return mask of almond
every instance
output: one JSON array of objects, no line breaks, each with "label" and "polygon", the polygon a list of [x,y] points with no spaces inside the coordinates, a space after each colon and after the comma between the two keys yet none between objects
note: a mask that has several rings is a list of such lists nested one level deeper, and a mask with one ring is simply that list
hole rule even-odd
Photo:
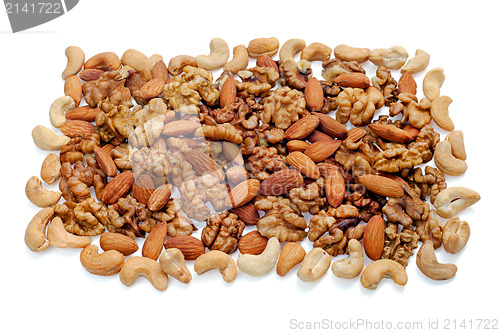
[{"label": "almond", "polygon": [[303,183],[303,179],[302,174],[298,171],[294,169],[286,169],[275,172],[261,182],[260,188],[261,194],[267,196],[277,196],[287,194],[290,190],[294,188],[301,187]]},{"label": "almond", "polygon": [[169,76],[167,67],[164,62],[161,60],[157,62],[156,62],[152,69],[151,70],[151,74],[152,78],[161,78],[164,83],[165,84],[169,82],[171,80]]},{"label": "almond", "polygon": [[169,184],[165,184],[160,186],[152,193],[147,202],[147,206],[149,210],[153,211],[153,212],[161,210],[167,203],[170,198],[172,191],[172,186]]},{"label": "almond", "polygon": [[360,127],[355,127],[347,131],[347,136],[346,140],[348,140],[352,142],[356,142],[360,140],[366,135],[366,131],[364,128]]},{"label": "almond", "polygon": [[123,234],[110,232],[106,232],[100,235],[100,247],[105,251],[111,250],[115,250],[121,253],[125,256],[131,255],[139,249],[138,244],[131,238]]},{"label": "almond", "polygon": [[324,96],[322,87],[319,81],[313,76],[307,83],[305,88],[304,95],[306,103],[306,107],[311,111],[318,111],[322,109],[324,101]]},{"label": "almond", "polygon": [[163,248],[168,228],[167,223],[168,222],[164,221],[157,224],[151,232],[149,233],[144,242],[142,250],[142,256],[147,257],[154,260],[157,260]]},{"label": "almond", "polygon": [[287,142],[287,148],[289,152],[298,151],[304,152],[309,146],[311,144],[307,142],[302,140],[291,140]]},{"label": "almond", "polygon": [[74,101],[76,106],[77,108],[80,104],[82,96],[82,87],[80,79],[77,75],[73,75],[66,78],[64,86],[64,92],[66,96],[70,96]]},{"label": "almond", "polygon": [[111,177],[115,177],[117,174],[117,169],[116,165],[110,155],[99,146],[96,145],[94,148],[94,152],[95,158],[100,168],[107,176]]},{"label": "almond", "polygon": [[102,193],[101,201],[109,205],[115,203],[125,194],[130,190],[134,182],[134,175],[132,171],[126,171],[119,174],[108,183],[105,187]]},{"label": "almond", "polygon": [[369,87],[371,82],[369,77],[362,73],[356,72],[352,72],[348,73],[344,73],[337,76],[333,81],[336,84],[342,87],[347,88],[347,87],[354,88],[359,88],[363,89]]},{"label": "almond", "polygon": [[258,255],[262,253],[267,246],[268,238],[262,236],[258,230],[254,230],[241,237],[238,243],[238,250],[243,254],[247,254]]},{"label": "almond", "polygon": [[89,69],[83,69],[79,74],[80,79],[84,81],[92,81],[97,80],[104,71],[99,69],[93,69],[87,68]]},{"label": "almond", "polygon": [[385,240],[385,225],[384,221],[380,215],[374,215],[368,222],[364,230],[363,237],[363,242],[366,254],[370,259],[374,261],[380,259],[383,252]]},{"label": "almond", "polygon": [[206,172],[211,173],[215,171],[221,169],[215,162],[208,154],[196,149],[193,149],[184,155],[187,161],[193,168],[196,173],[201,176]]},{"label": "almond", "polygon": [[138,201],[143,204],[147,204],[150,197],[155,190],[155,185],[152,178],[147,174],[142,174],[137,177],[132,187],[131,195]]},{"label": "almond", "polygon": [[285,132],[285,138],[289,140],[301,139],[305,138],[311,134],[316,128],[319,124],[319,120],[316,116],[310,115],[302,118],[296,122],[291,125]]},{"label": "almond", "polygon": [[191,134],[195,132],[195,130],[201,127],[201,124],[198,122],[187,120],[177,120],[179,121],[174,121],[166,124],[162,130],[162,134],[168,136],[174,136]]},{"label": "almond", "polygon": [[157,77],[152,79],[145,84],[145,85],[140,88],[139,93],[139,97],[143,99],[148,100],[156,97],[162,93],[165,85],[163,78],[161,78]]},{"label": "almond", "polygon": [[314,143],[314,142],[323,141],[334,140],[334,138],[333,138],[327,134],[322,132],[318,130],[315,130],[306,138],[309,142]]},{"label": "almond", "polygon": [[401,197],[405,194],[401,184],[396,180],[385,176],[373,174],[366,174],[357,178],[357,182],[363,185],[368,190],[377,194],[388,197]]},{"label": "almond", "polygon": [[417,85],[415,81],[411,72],[407,71],[403,73],[403,74],[400,78],[397,85],[399,94],[405,93],[409,93],[415,95],[416,95],[417,91]]},{"label": "almond", "polygon": [[[407,143],[413,140],[413,135],[408,132],[393,125],[389,124],[372,123],[368,126],[372,132],[384,139],[395,142],[402,143]],[[410,72],[405,72],[408,73]]]},{"label": "almond", "polygon": [[66,119],[71,120],[80,120],[90,122],[94,122],[97,115],[101,112],[103,112],[98,108],[91,108],[90,106],[86,105],[87,106],[82,106],[71,110],[66,113]]},{"label": "almond", "polygon": [[222,147],[224,155],[228,160],[234,164],[239,165],[243,165],[244,163],[243,157],[239,146],[235,144],[230,142],[225,141],[222,143]]},{"label": "almond", "polygon": [[182,236],[177,236],[170,239],[166,241],[164,245],[165,249],[172,248],[177,248],[183,253],[185,260],[196,260],[200,256],[205,253],[205,246],[202,241],[192,236],[186,235],[180,235]]},{"label": "almond", "polygon": [[277,71],[275,72],[279,72],[279,70],[278,66],[274,60],[268,55],[262,55],[258,57],[256,61],[256,66],[261,67],[268,67],[273,68]]},{"label": "almond", "polygon": [[313,112],[313,116],[314,115],[319,118],[320,122],[319,126],[321,130],[331,136],[342,140],[347,137],[347,130],[343,124],[329,116],[323,113]]},{"label": "almond", "polygon": [[236,96],[237,92],[235,83],[234,76],[230,75],[226,79],[223,84],[220,91],[220,107],[223,108],[226,106],[233,104],[236,100]]},{"label": "almond", "polygon": [[302,246],[299,243],[293,242],[286,243],[281,252],[277,262],[276,271],[279,276],[283,276],[287,274],[290,270],[301,262],[305,258],[306,253]]},{"label": "almond", "polygon": [[249,179],[244,181],[237,185],[229,191],[228,195],[225,200],[225,207],[238,207],[245,204],[254,198],[259,193],[260,187],[260,182],[256,179]]},{"label": "almond", "polygon": [[257,221],[260,217],[258,210],[255,207],[253,203],[249,202],[239,207],[232,208],[230,211],[238,216],[245,224],[249,225],[253,225],[257,224]]},{"label": "almond", "polygon": [[324,141],[320,141],[312,143],[303,153],[308,156],[315,162],[319,162],[323,161],[327,158],[334,154],[339,147],[342,141],[336,140],[326,140]]},{"label": "almond", "polygon": [[329,172],[325,180],[325,192],[328,202],[332,207],[337,208],[342,202],[344,198],[345,192],[345,181],[342,175],[337,168],[332,168]]},{"label": "almond", "polygon": [[91,123],[86,121],[78,120],[67,120],[60,128],[61,133],[69,137],[76,137],[81,136],[85,134],[89,134],[94,133],[95,127],[96,126]]},{"label": "almond", "polygon": [[411,135],[412,138],[411,142],[412,141],[417,137],[420,132],[420,130],[414,127],[409,124],[408,124],[402,129],[407,132]]},{"label": "almond", "polygon": [[295,151],[290,153],[286,158],[286,162],[291,166],[296,169],[302,174],[312,179],[316,179],[320,178],[320,174],[317,165],[312,161],[310,157],[299,151]]}]

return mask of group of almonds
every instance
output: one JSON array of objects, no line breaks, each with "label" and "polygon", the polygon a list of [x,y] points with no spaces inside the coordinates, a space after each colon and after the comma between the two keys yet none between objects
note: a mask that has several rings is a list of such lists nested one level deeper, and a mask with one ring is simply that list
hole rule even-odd
[{"label": "group of almonds", "polygon": [[[284,144],[288,152],[283,156],[288,168],[271,173],[266,179],[260,180],[247,174],[237,183],[232,182],[223,206],[248,225],[257,224],[261,216],[253,203],[268,197],[286,197],[292,189],[299,188],[319,179],[324,178],[324,196],[329,207],[338,208],[344,200],[347,184],[344,176],[353,170],[339,170],[332,158],[341,145],[358,142],[366,133],[365,127],[390,145],[414,141],[420,130],[410,124],[402,128],[386,123],[368,121],[349,130],[334,116],[322,112],[326,94],[325,87],[337,87],[340,91],[350,88],[374,92],[370,78],[364,74],[344,68],[327,85],[312,76],[307,63],[313,61],[329,62],[332,52],[339,62],[350,62],[356,66],[366,61],[391,69],[403,69],[398,92],[416,94],[416,83],[411,74],[425,70],[430,59],[426,52],[418,50],[415,57],[407,61],[408,53],[401,47],[371,50],[340,45],[333,50],[321,43],[313,43],[308,46],[300,39],[289,40],[280,47],[276,38],[260,38],[252,40],[247,47],[239,45],[233,49],[234,59],[228,62],[229,52],[226,42],[216,37],[210,44],[211,55],[173,57],[166,67],[159,55],[148,57],[135,50],[128,50],[120,60],[112,51],[99,54],[86,61],[82,50],[73,46],[67,48],[68,64],[63,74],[68,105],[74,102],[72,107],[61,105],[51,111],[51,123],[64,134],[59,135],[44,126],[38,125],[32,132],[35,145],[44,150],[59,150],[73,138],[98,131],[93,123],[100,107],[79,106],[82,99],[82,82],[97,80],[108,72],[127,66],[130,70],[140,72],[148,71],[152,74],[134,97],[144,105],[153,98],[162,98],[163,90],[171,75],[181,75],[185,66],[197,67],[212,71],[224,68],[225,82],[217,87],[220,93],[216,106],[224,107],[235,103],[240,93],[235,76],[246,69],[250,58],[257,59],[257,66],[273,68],[278,74],[285,62],[297,67],[297,78],[304,81],[303,94],[305,101],[301,116],[284,129]],[[262,235],[260,228],[239,237],[237,247],[241,253],[236,263],[229,254],[218,250],[208,251],[202,241],[190,235],[167,236],[168,223],[160,222],[148,234],[142,248],[142,256],[131,256],[140,248],[134,239],[120,233],[106,231],[100,235],[101,254],[91,237],[72,234],[54,212],[53,206],[61,199],[61,193],[44,189],[38,177],[31,177],[26,187],[26,193],[31,202],[42,208],[27,226],[25,241],[31,251],[41,251],[50,246],[83,248],[80,257],[82,265],[91,273],[101,275],[119,274],[124,285],[132,285],[138,276],[144,276],[159,290],[166,289],[169,275],[184,283],[191,281],[191,275],[184,260],[195,260],[194,269],[199,275],[211,269],[218,269],[227,283],[235,279],[237,269],[252,275],[263,275],[275,267],[281,277],[300,264],[297,276],[304,281],[317,281],[330,267],[337,277],[353,278],[361,274],[361,282],[364,287],[374,290],[382,278],[391,277],[396,284],[405,285],[407,278],[404,267],[394,260],[380,259],[386,242],[385,230],[388,224],[379,212],[368,220],[361,237],[350,240],[346,246],[348,257],[331,263],[331,255],[318,246],[306,253],[298,241],[277,236]],[[107,205],[112,205],[132,192],[137,176],[130,170],[120,170],[106,148],[109,142],[103,141],[90,152],[107,179],[99,200]],[[206,125],[188,121],[167,119],[162,133],[203,136],[209,141],[227,141],[238,144],[242,142],[241,133],[225,125]],[[374,172],[353,177],[355,183],[364,186],[367,192],[387,198],[402,198],[409,186],[398,173]],[[435,205],[441,217],[450,217],[479,200],[477,193],[462,187],[443,190]],[[417,264],[424,274],[433,279],[449,279],[455,275],[456,267],[452,264],[441,264],[437,262],[431,240],[421,246],[417,258]],[[456,253],[464,247],[470,232],[467,222],[454,219],[448,228],[439,226],[447,252]],[[152,212],[160,211],[171,199],[173,186],[166,184],[152,190],[142,207]],[[439,88],[445,79],[440,68],[427,74],[423,93],[432,101],[439,97]],[[60,163],[58,155],[49,154],[43,164],[40,178],[52,184],[60,177]],[[465,172],[464,159],[449,160],[442,158],[435,164],[443,173],[456,175]],[[437,113],[430,109],[429,115],[442,129],[453,130],[453,124],[441,105],[436,105]],[[373,262],[364,267],[363,251]],[[453,156],[459,156],[459,144],[445,149],[454,149]],[[297,62],[292,58],[301,52],[301,61]],[[271,58],[279,52],[280,61]],[[456,172],[457,165],[464,170]],[[286,228],[295,229],[291,223]]]}]

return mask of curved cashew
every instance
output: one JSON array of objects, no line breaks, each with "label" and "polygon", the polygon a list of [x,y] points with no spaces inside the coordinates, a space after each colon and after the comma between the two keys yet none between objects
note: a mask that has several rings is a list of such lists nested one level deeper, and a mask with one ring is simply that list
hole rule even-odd
[{"label": "curved cashew", "polygon": [[150,71],[157,62],[164,59],[161,55],[155,54],[149,58],[141,52],[133,49],[129,49],[124,52],[121,59],[121,63],[125,66],[129,66],[140,72]]},{"label": "curved cashew", "polygon": [[290,270],[298,264],[302,262],[306,254],[305,250],[303,248],[299,243],[295,242],[287,242],[284,246],[280,254],[276,267],[276,271],[279,276],[283,276],[287,274]]},{"label": "curved cashew", "polygon": [[237,265],[240,270],[250,275],[259,276],[267,273],[273,268],[277,261],[281,249],[279,241],[276,237],[273,237],[268,240],[266,247],[262,253],[258,255],[246,254],[240,254],[237,260]]},{"label": "curved cashew", "polygon": [[458,176],[464,174],[468,167],[466,162],[453,156],[452,151],[452,147],[450,141],[445,140],[438,143],[435,148],[434,159],[435,164],[437,168],[447,175]]},{"label": "curved cashew", "polygon": [[232,74],[236,74],[238,71],[246,69],[248,65],[249,59],[248,53],[246,47],[243,45],[238,45],[233,48],[233,59],[227,63],[223,66],[224,70],[231,72]]},{"label": "curved cashew", "polygon": [[474,204],[480,200],[480,195],[476,192],[467,188],[463,187],[450,187],[439,192],[434,201],[434,205],[436,209],[438,215],[444,218],[450,218],[452,217],[461,211]]},{"label": "curved cashew", "polygon": [[422,88],[424,93],[425,97],[431,101],[439,97],[440,93],[440,89],[445,79],[444,71],[442,67],[437,67],[427,72],[423,80]]},{"label": "curved cashew", "polygon": [[121,62],[118,56],[113,52],[104,52],[95,55],[86,61],[84,65],[84,69],[97,69],[105,71],[109,71],[119,69],[121,66]]},{"label": "curved cashew", "polygon": [[449,105],[454,101],[450,97],[446,96],[440,96],[442,97],[437,97],[432,101],[431,106],[430,113],[432,118],[437,125],[441,128],[448,131],[454,131],[454,124],[449,115],[449,109],[448,111]]},{"label": "curved cashew", "polygon": [[257,38],[250,41],[247,48],[249,56],[256,59],[263,55],[267,55],[267,56],[271,57],[277,53],[279,48],[279,40],[273,36],[269,38]]},{"label": "curved cashew", "polygon": [[188,283],[191,281],[192,277],[190,272],[186,265],[184,255],[179,249],[175,248],[167,248],[159,258],[159,262],[162,269],[166,274],[173,277],[179,281],[183,283]]},{"label": "curved cashew", "polygon": [[46,237],[46,228],[50,221],[54,215],[54,209],[50,207],[41,210],[34,216],[28,225],[25,232],[25,243],[31,251],[38,252],[44,250],[49,247],[49,242]]},{"label": "curved cashew", "polygon": [[63,80],[72,75],[76,75],[81,69],[84,64],[85,60],[85,55],[82,49],[76,46],[70,46],[65,49],[65,54],[67,58],[67,65],[61,75]]},{"label": "curved cashew", "polygon": [[36,176],[32,176],[28,181],[25,187],[25,193],[27,197],[32,203],[41,208],[49,207],[55,205],[60,199],[62,194],[60,192],[48,190],[43,188],[41,180]]},{"label": "curved cashew", "polygon": [[420,49],[417,49],[415,53],[415,57],[412,58],[408,60],[406,64],[401,68],[401,72],[403,73],[405,72],[409,72],[413,74],[416,73],[423,71],[428,65],[430,60],[430,55],[426,52]]},{"label": "curved cashew", "polygon": [[361,283],[365,288],[370,289],[376,289],[380,282],[384,278],[390,278],[397,284],[403,286],[407,283],[408,277],[406,272],[403,266],[397,262],[393,260],[389,259],[380,259],[369,264],[363,271],[360,279]]},{"label": "curved cashew", "polygon": [[452,155],[461,160],[466,160],[467,156],[465,148],[463,132],[459,130],[454,130],[447,135],[445,139],[450,142],[451,146]]},{"label": "curved cashew", "polygon": [[351,239],[348,244],[348,249],[349,257],[333,262],[331,269],[334,274],[338,277],[342,278],[351,279],[357,277],[362,271],[364,267],[363,247],[359,241],[355,239]]},{"label": "curved cashew", "polygon": [[302,281],[307,282],[312,282],[316,281],[322,277],[328,270],[330,266],[331,262],[331,257],[326,251],[321,248],[314,248],[306,254],[298,271],[297,275]]},{"label": "curved cashew", "polygon": [[313,61],[324,61],[330,58],[332,51],[332,49],[326,45],[322,43],[311,43],[301,51],[301,58],[302,60]]},{"label": "curved cashew", "polygon": [[66,113],[76,107],[75,102],[72,97],[68,96],[62,96],[54,101],[51,105],[49,112],[49,116],[51,124],[56,128],[61,127],[66,121]]},{"label": "curved cashew", "polygon": [[117,274],[121,269],[124,263],[125,259],[123,254],[115,250],[109,250],[102,253],[98,255],[98,247],[92,244],[87,246],[80,252],[80,261],[83,267],[89,272],[93,274],[104,276],[108,276]]},{"label": "curved cashew", "polygon": [[126,260],[120,272],[120,280],[124,285],[129,286],[133,285],[138,277],[141,276],[145,277],[157,290],[163,291],[167,289],[168,285],[168,276],[162,269],[158,262],[150,258],[135,256]]},{"label": "curved cashew", "polygon": [[84,236],[80,236],[72,234],[66,231],[66,230],[60,217],[55,217],[50,223],[47,229],[47,237],[51,246],[63,248],[83,248],[91,244],[92,240],[90,237]]},{"label": "curved cashew", "polygon": [[220,38],[213,38],[210,43],[210,55],[198,55],[195,59],[198,66],[208,70],[216,70],[222,68],[227,61],[229,57],[229,49],[226,41]]},{"label": "curved cashew", "polygon": [[444,280],[451,279],[455,275],[457,270],[457,266],[451,263],[447,264],[442,264],[438,262],[435,253],[432,241],[427,240],[421,247],[417,253],[416,258],[416,263],[419,268],[423,274],[430,278],[434,280]]},{"label": "curved cashew", "polygon": [[212,250],[199,256],[195,261],[194,268],[195,272],[200,275],[212,269],[218,269],[222,276],[225,282],[231,282],[236,278],[237,274],[237,267],[232,257],[230,257],[227,253],[220,251],[216,250]]},{"label": "curved cashew", "polygon": [[173,76],[180,75],[183,71],[183,67],[188,66],[197,67],[197,63],[195,58],[191,56],[187,55],[179,55],[172,58],[171,58],[168,64],[168,72]]},{"label": "curved cashew", "polygon": [[279,57],[281,61],[282,64],[289,60],[293,60],[294,62],[294,56],[300,52],[304,49],[306,45],[304,40],[300,39],[288,39],[282,46],[279,52]]},{"label": "curved cashew", "polygon": [[356,61],[360,63],[366,62],[369,59],[370,49],[366,48],[351,47],[344,44],[339,44],[334,49],[334,53],[335,57],[341,60],[346,61]]},{"label": "curved cashew", "polygon": [[43,150],[60,150],[63,145],[67,144],[70,140],[70,138],[64,135],[58,135],[48,128],[42,125],[37,125],[32,131],[32,135],[35,145],[39,148]]},{"label": "curved cashew", "polygon": [[61,176],[60,173],[61,164],[59,156],[53,153],[49,153],[44,160],[41,167],[40,175],[42,179],[48,184],[52,184]]},{"label": "curved cashew", "polygon": [[384,66],[389,69],[398,69],[405,64],[408,56],[407,50],[400,46],[395,46],[388,48],[380,48],[370,51],[369,56],[369,60],[373,63],[378,66]]},{"label": "curved cashew", "polygon": [[470,229],[469,225],[466,221],[462,221],[457,217],[447,220],[447,222],[443,228],[442,236],[442,240],[443,246],[446,252],[453,254],[460,252],[465,246],[470,236]]}]

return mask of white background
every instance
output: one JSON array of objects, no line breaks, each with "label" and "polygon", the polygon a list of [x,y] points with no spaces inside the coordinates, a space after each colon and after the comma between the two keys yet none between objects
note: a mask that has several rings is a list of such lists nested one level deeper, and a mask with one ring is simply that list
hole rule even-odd
[{"label": "white background", "polygon": [[[73,10],[58,19],[25,32],[12,34],[5,13],[0,13],[0,85],[3,153],[0,164],[2,180],[1,197],[2,218],[0,296],[3,310],[0,314],[1,330],[49,332],[129,332],[138,331],[161,332],[178,331],[229,332],[280,332],[297,331],[292,323],[321,321],[346,322],[365,318],[373,323],[406,321],[421,322],[425,332],[429,321],[439,319],[442,328],[445,319],[473,319],[473,326],[477,327],[476,319],[499,319],[498,304],[498,168],[499,81],[498,58],[499,18],[493,1],[253,1],[244,4],[236,1],[112,1],[82,0]],[[417,269],[413,256],[407,269],[409,279],[406,287],[400,287],[385,279],[376,291],[364,290],[358,279],[341,281],[329,271],[319,282],[307,284],[296,278],[297,267],[282,279],[273,272],[257,279],[241,272],[232,284],[225,283],[217,271],[198,276],[193,271],[193,281],[186,286],[171,278],[167,291],[158,292],[142,277],[131,287],[124,287],[117,276],[103,277],[91,275],[79,263],[79,250],[51,248],[41,253],[30,252],[23,242],[25,227],[38,209],[25,198],[24,187],[29,176],[37,175],[46,153],[36,148],[31,140],[31,129],[38,124],[49,126],[48,111],[52,101],[63,94],[63,82],[60,75],[66,64],[64,49],[70,45],[79,45],[88,56],[105,51],[113,51],[120,55],[130,47],[149,55],[160,52],[166,61],[177,54],[207,54],[209,41],[214,37],[224,38],[231,48],[238,44],[247,44],[252,38],[277,36],[281,43],[290,38],[303,38],[307,43],[322,42],[332,47],[341,44],[371,48],[403,45],[412,57],[418,47],[432,55],[429,68],[444,67],[446,78],[441,93],[454,98],[449,110],[456,127],[465,133],[469,169],[463,177],[447,177],[449,186],[465,186],[480,192],[482,201],[458,215],[470,223],[472,235],[466,248],[459,255],[449,255],[441,248],[437,254],[440,262],[454,262],[458,267],[458,273],[451,281],[441,282],[429,280]],[[416,76],[420,98],[423,73]],[[330,332],[336,327],[324,326]],[[320,78],[320,70],[313,73]],[[400,74],[393,70],[397,80]]]}]

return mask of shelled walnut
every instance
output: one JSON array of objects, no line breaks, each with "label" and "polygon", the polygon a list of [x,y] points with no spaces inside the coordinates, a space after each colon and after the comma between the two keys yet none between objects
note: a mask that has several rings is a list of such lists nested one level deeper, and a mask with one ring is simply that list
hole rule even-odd
[{"label": "shelled walnut", "polygon": [[244,222],[240,220],[236,214],[226,211],[219,214],[215,213],[210,215],[207,221],[206,226],[202,231],[201,238],[204,244],[212,250],[218,250],[230,254],[236,251],[238,242],[245,227]]}]

